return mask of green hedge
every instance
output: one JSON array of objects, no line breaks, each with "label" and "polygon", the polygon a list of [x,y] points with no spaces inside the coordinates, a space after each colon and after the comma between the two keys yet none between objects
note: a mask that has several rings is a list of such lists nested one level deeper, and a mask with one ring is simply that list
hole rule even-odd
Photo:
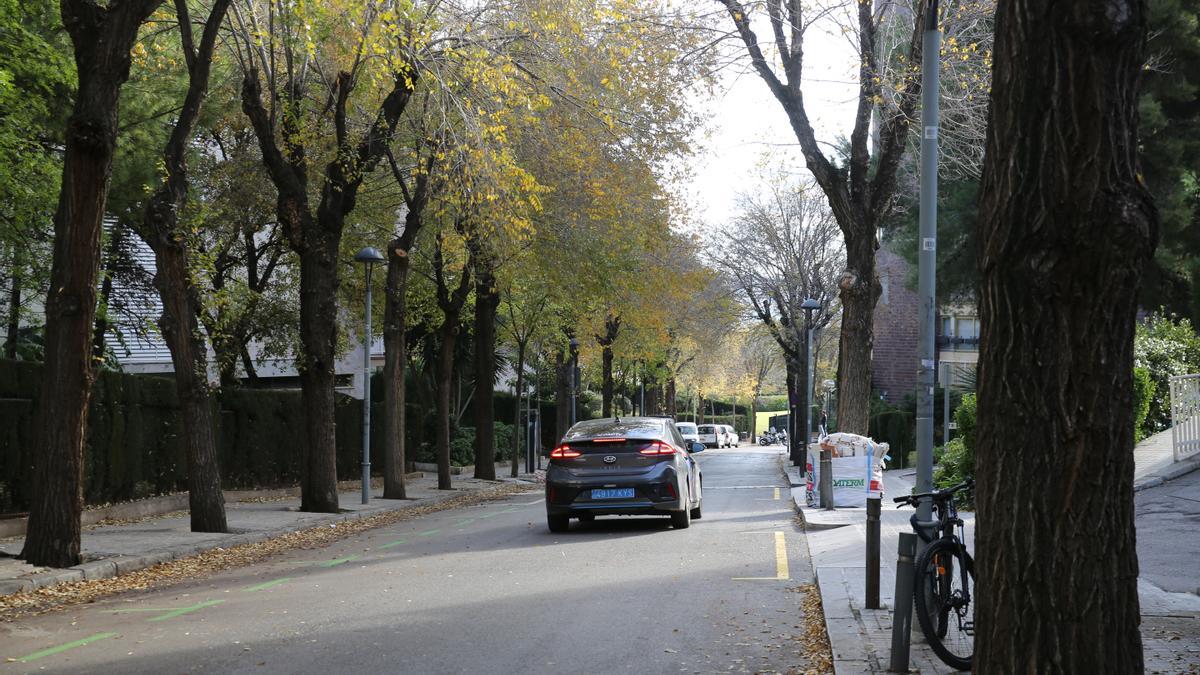
[{"label": "green hedge", "polygon": [[[92,391],[85,439],[84,480],[85,502],[92,504],[121,501],[186,489],[187,466],[174,379],[170,377],[127,374],[107,371],[99,372]],[[291,485],[299,480],[303,434],[303,415],[299,390],[238,390],[223,392],[214,403],[223,487],[234,488]],[[35,399],[40,386],[40,363],[0,360],[0,512],[27,511],[32,495],[32,431]],[[337,465],[340,480],[361,476],[361,401],[339,394],[335,414],[337,433]],[[382,405],[373,405],[372,463],[381,468]]]}]

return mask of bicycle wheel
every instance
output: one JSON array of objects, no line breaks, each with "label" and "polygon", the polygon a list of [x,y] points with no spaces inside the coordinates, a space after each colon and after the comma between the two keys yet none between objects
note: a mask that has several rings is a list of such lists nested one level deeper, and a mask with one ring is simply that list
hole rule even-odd
[{"label": "bicycle wheel", "polygon": [[931,543],[917,559],[917,582],[915,590],[916,613],[922,631],[934,651],[944,663],[960,670],[970,670],[973,656],[974,610],[974,578],[973,561],[968,553],[955,541],[943,539]]}]

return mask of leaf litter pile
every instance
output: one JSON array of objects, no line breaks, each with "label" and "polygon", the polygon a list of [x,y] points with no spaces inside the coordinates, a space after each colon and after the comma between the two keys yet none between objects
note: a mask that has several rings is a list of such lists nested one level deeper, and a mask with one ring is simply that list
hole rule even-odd
[{"label": "leaf litter pile", "polygon": [[340,522],[323,524],[292,532],[260,542],[224,548],[216,548],[188,557],[170,561],[111,578],[65,583],[24,592],[0,596],[0,621],[11,621],[22,616],[44,613],[65,606],[93,602],[104,597],[124,592],[154,588],[195,580],[220,571],[256,563],[274,555],[297,549],[317,549],[368,530],[414,519],[436,512],[470,506],[537,489],[536,485],[525,483],[507,483],[491,489],[468,493],[437,502]]},{"label": "leaf litter pile", "polygon": [[799,643],[800,653],[808,663],[807,670],[793,669],[789,673],[808,675],[826,675],[834,672],[832,651],[824,621],[822,603],[816,584],[805,584],[789,590],[801,594],[802,622],[799,626],[801,633],[791,638]]}]

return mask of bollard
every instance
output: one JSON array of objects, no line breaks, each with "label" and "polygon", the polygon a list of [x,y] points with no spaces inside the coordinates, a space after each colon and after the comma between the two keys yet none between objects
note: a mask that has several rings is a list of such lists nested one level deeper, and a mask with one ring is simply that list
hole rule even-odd
[{"label": "bollard", "polygon": [[880,609],[880,526],[881,498],[872,497],[867,499],[866,546],[866,609]]},{"label": "bollard", "polygon": [[900,672],[907,673],[909,669],[909,651],[911,635],[913,609],[914,560],[916,552],[916,535],[912,533],[900,533],[899,540],[894,598],[890,672]]},{"label": "bollard", "polygon": [[820,483],[819,487],[821,504],[825,510],[834,510],[832,467],[832,451],[822,448],[820,454],[820,472],[819,477]]}]

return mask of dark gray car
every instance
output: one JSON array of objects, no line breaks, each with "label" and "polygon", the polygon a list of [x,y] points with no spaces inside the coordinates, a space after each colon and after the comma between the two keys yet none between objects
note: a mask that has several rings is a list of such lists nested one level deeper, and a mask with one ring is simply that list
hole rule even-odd
[{"label": "dark gray car", "polygon": [[548,526],[552,532],[566,532],[571,517],[587,522],[599,515],[669,515],[675,528],[687,528],[692,520],[701,518],[702,478],[698,463],[691,457],[691,451],[670,419],[649,417],[630,417],[583,421],[570,428],[559,446],[552,451],[546,477],[546,502]]}]

